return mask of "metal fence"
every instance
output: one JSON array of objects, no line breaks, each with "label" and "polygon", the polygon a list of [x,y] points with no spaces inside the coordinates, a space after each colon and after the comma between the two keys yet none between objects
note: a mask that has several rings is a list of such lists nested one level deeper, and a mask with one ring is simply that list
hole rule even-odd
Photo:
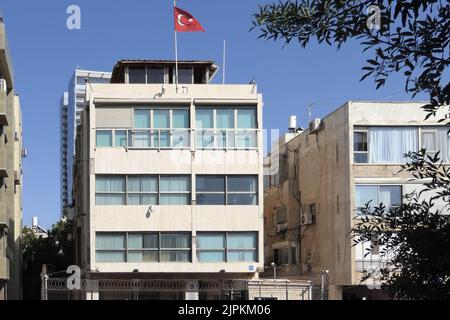
[{"label": "metal fence", "polygon": [[66,278],[43,278],[42,285],[42,300],[49,300],[264,300],[268,299],[285,300],[312,300],[317,294],[317,289],[309,281],[293,282],[286,280],[278,280],[274,282],[267,280],[199,280],[138,279],[134,280],[110,279],[93,280],[82,279],[77,289],[68,289]]}]

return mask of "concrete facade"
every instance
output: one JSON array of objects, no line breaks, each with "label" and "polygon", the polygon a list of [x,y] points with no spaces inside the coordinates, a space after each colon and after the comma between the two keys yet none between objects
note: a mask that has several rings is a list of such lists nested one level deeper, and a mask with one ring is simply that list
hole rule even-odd
[{"label": "concrete facade", "polygon": [[80,123],[81,115],[85,101],[86,83],[109,83],[111,75],[111,73],[98,71],[90,71],[77,68],[68,84],[68,91],[64,92],[60,100],[60,191],[61,213],[64,216],[66,209],[72,205],[73,166],[73,160],[75,153],[75,148],[76,128]]},{"label": "concrete facade", "polygon": [[367,257],[363,257],[370,245],[353,247],[349,234],[355,222],[358,198],[356,188],[387,188],[387,190],[400,190],[402,196],[422,187],[418,181],[410,181],[406,173],[398,173],[402,160],[396,163],[371,160],[357,161],[354,147],[357,143],[354,139],[355,130],[366,132],[366,143],[372,149],[361,156],[376,159],[376,155],[365,155],[377,152],[375,142],[372,147],[367,140],[367,135],[377,130],[412,130],[416,145],[423,146],[426,132],[435,132],[448,129],[437,122],[441,115],[424,120],[426,114],[420,107],[426,103],[398,102],[348,102],[320,121],[317,131],[312,133],[307,130],[289,134],[288,138],[280,143],[279,149],[266,159],[266,165],[274,167],[278,166],[277,174],[271,175],[265,194],[265,245],[266,263],[278,262],[278,274],[289,278],[304,277],[312,277],[327,272],[328,292],[330,299],[350,298],[346,291],[365,287],[364,298],[379,298],[379,290],[367,290],[366,284],[361,284],[361,272],[384,262],[377,252],[372,253]]},{"label": "concrete facade", "polygon": [[[258,93],[256,85],[216,85],[210,83],[210,71],[216,68],[212,63],[180,62],[180,68],[196,68],[196,74],[204,68],[207,80],[176,85],[167,81],[169,72],[174,66],[174,62],[163,62],[148,61],[147,69],[156,68],[165,69],[164,83],[131,84],[128,63],[119,63],[125,74],[118,78],[125,79],[125,83],[93,84],[86,87],[86,105],[78,132],[76,147],[76,171],[74,188],[77,253],[77,259],[86,277],[114,279],[128,278],[143,279],[255,279],[263,266],[263,176],[262,95]],[[112,262],[99,261],[99,242],[95,239],[101,234],[125,234],[128,240],[132,234],[149,232],[161,234],[186,233],[189,238],[189,252],[187,261],[130,262],[128,251],[126,261]],[[127,185],[127,205],[100,205],[96,198],[97,180],[106,176],[124,177],[129,181],[133,176],[159,176],[159,202],[149,205],[130,205]],[[253,204],[248,205],[230,205],[227,199],[224,205],[200,205],[196,185],[198,176],[222,176],[227,181],[229,176],[254,176],[256,191]],[[250,258],[244,254],[235,261],[231,261],[232,254],[227,244],[227,261],[200,262],[197,238],[204,234],[225,235],[230,238],[235,233],[249,233],[255,236],[255,248],[249,250]],[[133,144],[137,131],[136,115],[139,110],[151,110],[152,122],[156,121],[156,110],[164,112],[171,109],[170,128],[170,145],[161,148],[161,140],[157,147],[138,147]],[[233,129],[227,132],[225,146],[218,146],[220,139],[215,138],[215,146],[206,149],[199,145],[199,138],[203,128],[199,127],[196,111],[200,108],[214,110],[230,109],[235,115]],[[184,175],[190,186],[185,204],[162,204],[162,178]],[[238,129],[238,111],[244,107],[255,111],[254,128],[246,130]],[[174,119],[172,115],[178,107],[188,113],[186,129],[175,139],[176,131],[173,127]],[[241,147],[231,145],[231,131],[255,137],[254,145]],[[99,147],[98,132],[113,133],[114,139],[113,147]],[[126,135],[124,143],[117,147],[117,133]],[[175,147],[171,144],[183,139],[184,146]],[[149,133],[159,132],[159,140],[164,133],[150,128]],[[216,113],[221,111],[214,111],[214,123],[218,122]]]},{"label": "concrete facade", "polygon": [[21,248],[22,216],[22,121],[19,97],[14,93],[12,62],[9,53],[3,20],[0,17],[0,132],[1,136],[0,141],[0,299],[20,299],[22,295],[21,270],[22,253]]}]

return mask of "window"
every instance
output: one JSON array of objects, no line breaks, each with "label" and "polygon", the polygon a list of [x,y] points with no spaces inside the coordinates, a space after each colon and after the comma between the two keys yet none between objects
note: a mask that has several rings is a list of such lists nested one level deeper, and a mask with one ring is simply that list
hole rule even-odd
[{"label": "window", "polygon": [[197,233],[197,257],[199,262],[253,262],[257,261],[257,233],[253,232],[231,232],[227,233]]},{"label": "window", "polygon": [[161,249],[160,262],[189,262],[191,250],[190,249],[190,234],[177,234],[161,234]]},{"label": "window", "polygon": [[134,109],[134,128],[129,135],[131,137],[130,142],[130,147],[139,148],[190,148],[190,129],[189,110],[180,108],[166,108],[164,109]]},{"label": "window", "polygon": [[226,235],[223,233],[207,233],[203,234],[197,234],[197,257],[199,262],[225,262],[226,242]]},{"label": "window", "polygon": [[158,182],[156,176],[142,177],[134,177],[130,176],[128,179],[128,194],[127,203],[130,205],[154,205],[158,204]]},{"label": "window", "polygon": [[365,208],[370,201],[370,207],[378,207],[382,203],[386,208],[387,211],[389,208],[401,205],[402,201],[402,187],[395,185],[356,185],[355,190],[355,198],[357,214],[361,214],[361,209]]},{"label": "window", "polygon": [[368,129],[368,145],[369,163],[387,163],[400,164],[405,162],[404,155],[411,151],[418,151],[418,128],[408,127],[374,127]]},{"label": "window", "polygon": [[149,84],[161,84],[165,83],[165,72],[164,68],[147,68],[147,79],[146,83]]},{"label": "window", "polygon": [[257,178],[254,176],[227,176],[227,205],[257,205]]},{"label": "window", "polygon": [[135,109],[134,112],[134,128],[145,129],[150,128],[150,110],[139,109]]},{"label": "window", "polygon": [[125,251],[125,234],[97,234],[96,239],[96,246],[97,250],[96,254],[96,258],[98,262],[109,262],[107,263],[116,262],[126,262]]},{"label": "window", "polygon": [[186,109],[174,109],[172,112],[172,120],[173,136],[172,135],[173,142],[173,148],[190,148],[190,134],[189,130],[190,126],[189,119],[189,111]]},{"label": "window", "polygon": [[130,67],[128,72],[129,84],[161,84],[165,83],[165,69],[156,67],[147,67],[144,66],[140,67]]},{"label": "window", "polygon": [[225,176],[197,176],[196,181],[196,191],[197,189],[196,197],[196,201],[197,205],[225,205]]},{"label": "window", "polygon": [[99,147],[112,147],[112,130],[97,130],[96,133],[96,146]]},{"label": "window", "polygon": [[189,205],[191,201],[191,185],[190,176],[159,176],[155,175],[141,176],[96,176],[96,204],[101,205]]},{"label": "window", "polygon": [[218,108],[213,108],[199,107],[196,111],[197,147],[205,149],[214,148],[222,149],[229,148],[248,149],[257,147],[257,138],[256,109],[240,107],[236,108],[228,108],[224,107]]},{"label": "window", "polygon": [[191,68],[179,68],[178,73],[178,78],[179,76],[178,83],[181,84],[192,84],[193,82],[193,69]]},{"label": "window", "polygon": [[127,145],[127,131],[125,130],[115,130],[115,146],[118,147],[126,147]]},{"label": "window", "polygon": [[227,262],[250,262],[257,261],[256,253],[257,243],[257,238],[255,233],[229,233],[227,236]]},{"label": "window", "polygon": [[190,194],[191,186],[190,176],[160,176],[160,205],[186,205],[190,204],[191,192]]},{"label": "window", "polygon": [[97,262],[114,262],[118,263],[122,262],[143,263],[172,262],[191,262],[191,237],[189,233],[154,233],[96,233],[96,252]]},{"label": "window", "polygon": [[287,207],[281,207],[283,208],[279,208],[276,212],[276,224],[282,224],[287,223]]},{"label": "window", "polygon": [[125,205],[125,178],[120,176],[96,176],[96,205]]},{"label": "window", "polygon": [[[154,119],[153,128],[158,129],[170,129],[170,111],[166,109],[166,110],[153,110]],[[170,130],[154,130],[154,146],[159,147],[170,147]]]},{"label": "window", "polygon": [[437,131],[432,129],[422,129],[421,132],[421,143],[422,143],[421,147],[425,149],[428,155],[433,156],[438,152],[437,141],[438,140],[437,135]]},{"label": "window", "polygon": [[196,180],[197,190],[196,196],[198,205],[257,205],[258,201],[257,180],[257,176],[197,176]]},{"label": "window", "polygon": [[147,234],[129,233],[128,236],[128,257],[127,262],[159,262],[159,234]]},{"label": "window", "polygon": [[129,83],[132,84],[145,84],[146,82],[146,71],[145,67],[130,67],[128,73]]},{"label": "window", "polygon": [[367,135],[367,131],[355,131],[354,134],[354,162],[357,163],[367,163],[368,161],[368,148]]},{"label": "window", "polygon": [[282,266],[289,265],[289,254],[290,252],[289,247],[284,247],[286,248],[275,249],[274,252],[274,261],[277,266]]}]

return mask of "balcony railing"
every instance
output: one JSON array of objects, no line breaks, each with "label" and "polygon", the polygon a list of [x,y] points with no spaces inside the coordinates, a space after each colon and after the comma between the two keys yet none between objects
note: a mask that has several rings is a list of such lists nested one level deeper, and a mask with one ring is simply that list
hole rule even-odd
[{"label": "balcony railing", "polygon": [[190,149],[191,134],[191,130],[187,129],[143,129],[127,130],[127,143],[126,147],[130,148],[145,149]]},{"label": "balcony railing", "polygon": [[196,131],[196,149],[235,149],[245,150],[258,148],[258,129],[202,129]]},{"label": "balcony railing", "polygon": [[182,129],[135,129],[131,130],[125,129],[108,129],[98,129],[97,132],[110,132],[111,136],[110,142],[105,145],[97,145],[97,147],[122,147],[132,149],[186,149],[209,150],[249,150],[258,148],[258,129],[204,129],[200,130]]}]

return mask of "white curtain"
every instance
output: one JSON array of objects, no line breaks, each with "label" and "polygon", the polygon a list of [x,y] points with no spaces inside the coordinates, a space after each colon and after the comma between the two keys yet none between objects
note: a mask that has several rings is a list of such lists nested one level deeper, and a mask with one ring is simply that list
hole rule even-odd
[{"label": "white curtain", "polygon": [[438,128],[437,140],[436,147],[438,148],[436,149],[440,151],[439,157],[443,162],[448,163],[450,162],[450,154],[449,156],[450,150],[449,146],[450,138],[448,132],[450,128],[448,127]]},{"label": "white curtain", "polygon": [[418,130],[415,128],[406,127],[400,128],[391,128],[378,127],[369,129],[369,163],[405,163],[404,155],[409,152],[418,150]]}]

